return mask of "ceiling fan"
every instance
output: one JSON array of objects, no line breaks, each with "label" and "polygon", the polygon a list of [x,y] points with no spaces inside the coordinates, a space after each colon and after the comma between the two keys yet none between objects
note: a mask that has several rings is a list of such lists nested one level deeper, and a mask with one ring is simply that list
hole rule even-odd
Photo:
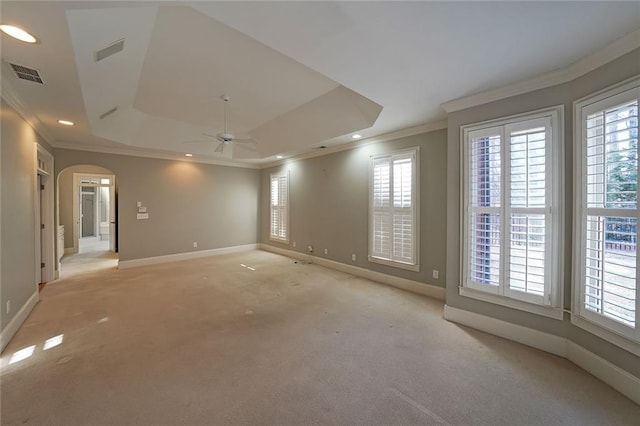
[{"label": "ceiling fan", "polygon": [[202,135],[211,139],[203,140],[185,141],[185,143],[193,143],[210,142],[214,140],[218,141],[219,143],[214,152],[223,154],[225,146],[231,146],[237,144],[242,145],[242,148],[251,151],[256,151],[256,141],[252,139],[236,139],[234,135],[229,132],[227,128],[228,112],[228,106],[230,98],[227,94],[220,97],[225,102],[224,131],[215,135],[204,133]]}]

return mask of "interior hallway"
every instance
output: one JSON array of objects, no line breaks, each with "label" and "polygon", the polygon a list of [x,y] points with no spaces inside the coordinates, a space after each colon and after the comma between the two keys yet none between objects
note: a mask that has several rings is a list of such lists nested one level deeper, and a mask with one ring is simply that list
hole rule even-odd
[{"label": "interior hallway", "polygon": [[123,270],[106,260],[100,270],[78,270],[49,285],[41,292],[41,300],[2,355],[2,425],[35,424],[85,425],[90,424],[186,424],[419,424],[564,425],[638,424],[640,407],[565,359],[442,320],[442,302],[317,266],[295,263],[291,259],[261,250]]},{"label": "interior hallway", "polygon": [[101,240],[97,237],[85,237],[79,239],[79,252],[71,255],[65,255],[61,260],[61,265],[60,274],[61,278],[66,278],[74,275],[91,272],[98,272],[107,269],[116,269],[118,264],[118,254],[109,251],[109,240]]}]

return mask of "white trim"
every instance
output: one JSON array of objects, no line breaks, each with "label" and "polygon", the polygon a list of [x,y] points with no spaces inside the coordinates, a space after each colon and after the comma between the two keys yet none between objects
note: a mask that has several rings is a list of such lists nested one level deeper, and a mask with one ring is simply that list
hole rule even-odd
[{"label": "white trim", "polygon": [[[563,233],[564,215],[564,179],[562,172],[564,161],[564,105],[556,105],[550,107],[476,123],[467,124],[460,127],[460,180],[461,184],[460,199],[461,210],[460,221],[460,275],[462,284],[459,291],[460,295],[493,303],[557,319],[563,319],[563,291],[564,261],[560,255],[564,249]],[[501,261],[509,256],[507,240],[509,236],[508,215],[516,210],[535,211],[535,209],[515,209],[508,203],[510,187],[509,150],[505,148],[509,142],[510,128],[517,129],[523,126],[527,127],[531,125],[544,126],[546,130],[546,159],[551,158],[551,167],[546,168],[546,181],[547,185],[545,209],[550,208],[545,214],[545,221],[550,227],[546,230],[545,253],[545,291],[543,296],[524,294],[508,289],[508,263]],[[468,268],[469,255],[468,251],[469,213],[473,210],[480,212],[491,212],[501,215],[501,229],[499,286],[476,284],[469,279]],[[501,152],[501,197],[500,205],[496,207],[471,207],[470,196],[470,186],[469,143],[472,137],[495,135],[500,136]]]},{"label": "white trim", "polygon": [[[290,228],[290,171],[288,170],[281,170],[270,174],[269,187],[269,204],[270,208],[269,215],[269,236],[270,240],[285,244],[289,244]],[[281,207],[281,198],[279,193],[280,187],[280,180],[284,178],[286,182],[286,203],[284,206],[286,211],[285,216],[285,220],[284,227],[286,236],[284,238],[273,234],[273,216],[274,210],[272,189],[274,178],[278,181],[278,204],[276,207]]]},{"label": "white trim", "polygon": [[502,296],[471,288],[467,288],[461,287],[459,293],[462,296],[474,299],[496,304],[510,308],[535,314],[559,320],[563,320],[563,309],[546,306],[519,300],[506,296]]},{"label": "white trim", "polygon": [[460,324],[520,343],[531,347],[546,351],[567,359],[595,376],[633,401],[640,404],[640,378],[635,376],[573,342],[563,338],[526,327],[445,305],[444,310],[444,318],[449,321]]},{"label": "white trim", "polygon": [[[81,143],[62,141],[57,141],[51,145],[58,149],[64,149],[109,154],[129,156],[186,162],[191,162],[233,167],[256,169],[262,168],[260,164],[243,163],[214,159],[208,159],[201,156],[197,156],[186,158],[183,153],[174,153],[157,150],[150,148],[141,149],[134,147],[109,147],[97,145],[90,145],[86,143]],[[253,160],[244,160],[248,162]]]},{"label": "white trim", "polygon": [[419,272],[420,270],[420,263],[412,264],[380,258],[369,254],[368,259],[369,262],[381,264],[387,266]]},{"label": "white trim", "polygon": [[13,85],[8,78],[3,78],[0,89],[2,98],[27,122],[46,142],[52,146],[55,140],[49,132],[44,124],[34,112],[25,104],[21,101],[14,88]]},{"label": "white trim", "polygon": [[584,318],[576,314],[571,314],[571,323],[576,326],[607,341],[632,353],[640,357],[640,344],[632,341],[626,337],[609,330],[601,326],[594,322]]},{"label": "white trim", "polygon": [[442,109],[449,113],[515,96],[568,82],[596,69],[640,47],[640,30],[636,30],[620,38],[604,48],[588,56],[577,61],[565,68],[542,74],[533,78],[491,90],[452,100],[441,104]]},{"label": "white trim", "polygon": [[65,247],[64,252],[64,254],[75,254],[77,251],[72,247]]},{"label": "white trim", "polygon": [[[368,261],[385,265],[413,271],[420,271],[420,265],[420,146],[371,156],[369,161],[368,184]],[[385,253],[373,254],[374,241],[373,232],[375,210],[383,210],[385,214],[390,214],[392,222],[395,208],[393,198],[394,178],[394,161],[408,158],[412,160],[412,176],[411,181],[412,195],[411,199],[413,248],[412,259],[414,263],[406,262],[394,258],[390,247],[389,258],[381,257]],[[378,160],[389,163],[389,182],[390,194],[389,206],[385,208],[374,208],[374,165]],[[392,229],[391,245],[393,245],[394,238]]]},{"label": "white trim", "polygon": [[136,259],[124,261],[120,260],[118,263],[118,269],[126,269],[163,263],[194,259],[217,255],[241,252],[249,250],[255,250],[258,248],[258,244],[248,244],[244,245],[236,246],[182,253]]},{"label": "white trim", "polygon": [[464,325],[529,346],[566,358],[566,339],[561,337],[483,315],[453,307],[445,304],[444,309],[444,318],[449,321]]},{"label": "white trim", "polygon": [[[39,207],[40,217],[36,217],[36,230],[39,240],[35,250],[40,250],[44,258],[38,260],[37,268],[39,268],[39,262],[45,262],[45,268],[41,268],[41,282],[47,282],[55,279],[55,271],[57,263],[55,254],[57,229],[54,225],[54,193],[55,189],[54,184],[55,180],[53,176],[54,172],[54,159],[53,155],[38,143],[36,143],[36,196],[40,202]],[[43,191],[37,188],[38,174],[44,187]],[[45,169],[41,169],[38,165],[41,158],[45,163]],[[44,232],[41,231],[40,226],[41,222],[45,225]],[[40,253],[36,253],[36,257],[40,259]],[[41,234],[43,236],[40,241]]]},{"label": "white trim", "polygon": [[27,318],[30,313],[39,301],[39,293],[37,288],[27,301],[10,321],[8,325],[4,328],[0,334],[0,352],[4,350],[7,345]]},{"label": "white trim", "polygon": [[[115,174],[84,172],[73,172],[73,186],[72,190],[73,194],[72,207],[72,220],[74,225],[72,230],[73,250],[71,253],[79,253],[79,239],[82,238],[80,230],[82,223],[80,216],[80,200],[82,193],[81,186],[95,186],[93,185],[85,185],[81,184],[80,180],[82,177],[95,178],[106,178],[110,179],[110,185],[97,185],[97,187],[109,187],[110,189],[116,185],[116,176]],[[99,228],[99,220],[94,220],[96,231],[96,236],[98,236],[97,231]],[[110,218],[110,221],[113,220],[117,221],[117,218]],[[115,200],[110,200],[110,203],[115,203]],[[95,209],[96,216],[98,213],[97,209]],[[68,168],[73,168],[77,166],[71,166]]]},{"label": "white trim", "polygon": [[444,301],[446,296],[446,288],[430,284],[398,277],[378,272],[315,256],[311,256],[307,254],[269,245],[262,243],[259,248],[263,250],[300,260],[311,260],[314,264],[357,276],[394,287],[409,291]]},{"label": "white trim", "polygon": [[[640,74],[581,98],[573,102],[574,131],[573,176],[573,201],[574,207],[573,224],[573,237],[574,241],[572,253],[573,274],[572,279],[572,311],[571,322],[581,328],[633,353],[640,356],[640,335],[638,309],[640,309],[640,299],[636,293],[636,316],[635,320],[636,328],[632,328],[606,317],[605,315],[590,311],[584,308],[585,299],[584,282],[586,263],[586,219],[588,214],[599,214],[603,216],[611,216],[616,215],[638,218],[640,209],[626,209],[588,208],[585,201],[586,193],[586,159],[585,134],[584,123],[587,115],[633,99],[640,99]],[[639,259],[636,255],[636,275],[640,272]]]},{"label": "white trim", "polygon": [[330,146],[325,149],[312,151],[312,152],[296,155],[280,160],[260,165],[262,169],[274,167],[286,163],[305,160],[311,158],[317,157],[338,152],[354,149],[403,138],[431,132],[448,128],[448,121],[445,119],[417,126],[365,138],[334,146]]},{"label": "white trim", "polygon": [[640,378],[639,378],[580,346],[571,341],[567,341],[567,353],[566,358],[574,363],[638,404],[640,404]]}]

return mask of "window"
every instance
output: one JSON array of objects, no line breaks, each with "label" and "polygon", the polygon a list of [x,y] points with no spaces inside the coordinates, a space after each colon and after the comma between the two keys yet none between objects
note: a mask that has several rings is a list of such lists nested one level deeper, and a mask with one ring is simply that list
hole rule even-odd
[{"label": "window", "polygon": [[280,173],[272,173],[270,178],[271,186],[271,190],[270,217],[271,221],[270,232],[270,239],[285,242],[289,241],[288,225],[289,209],[289,176],[288,172],[282,172]]},{"label": "window", "polygon": [[419,271],[418,256],[418,202],[417,198],[418,190],[418,147],[409,150],[386,155],[371,157],[370,176],[370,202],[369,261]]},{"label": "window", "polygon": [[640,96],[640,81],[636,80],[617,88],[575,103],[576,127],[576,177],[575,181],[576,205],[575,229],[576,237],[576,257],[574,313],[584,319],[601,327],[640,343],[640,331],[638,325],[637,269],[638,209],[638,104]]},{"label": "window", "polygon": [[[561,182],[560,173],[562,106],[496,121],[462,127],[463,176],[462,273],[463,282],[460,294],[558,318],[562,316],[561,310],[552,308],[561,306],[560,271]],[[540,309],[531,305],[545,307]]]}]

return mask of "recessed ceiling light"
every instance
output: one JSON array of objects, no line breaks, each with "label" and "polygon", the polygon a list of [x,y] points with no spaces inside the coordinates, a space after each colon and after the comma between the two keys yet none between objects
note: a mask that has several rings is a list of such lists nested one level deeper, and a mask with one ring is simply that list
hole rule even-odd
[{"label": "recessed ceiling light", "polygon": [[285,158],[281,155],[276,155],[276,158],[278,159],[282,159]]},{"label": "recessed ceiling light", "polygon": [[36,38],[32,35],[25,31],[20,28],[10,25],[0,25],[0,30],[6,34],[14,38],[27,43],[36,43]]},{"label": "recessed ceiling light", "polygon": [[185,156],[187,157],[191,157],[194,155],[190,153],[186,153]]},{"label": "recessed ceiling light", "polygon": [[74,124],[75,123],[67,120],[58,120],[58,123],[64,125],[69,126],[73,126]]},{"label": "recessed ceiling light", "polygon": [[362,136],[359,134],[354,134],[353,136],[352,134],[352,139],[360,139]]}]

